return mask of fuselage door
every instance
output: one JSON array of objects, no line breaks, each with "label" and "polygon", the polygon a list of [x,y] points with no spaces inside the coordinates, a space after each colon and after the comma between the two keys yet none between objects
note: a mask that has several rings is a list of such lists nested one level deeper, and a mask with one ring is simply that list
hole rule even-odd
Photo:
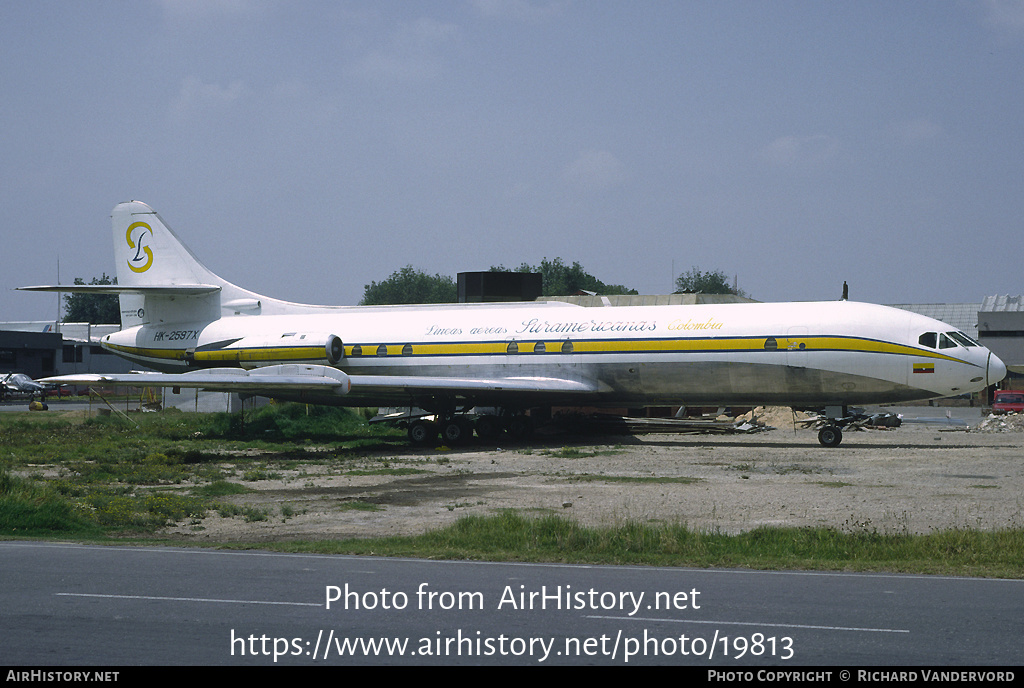
[{"label": "fuselage door", "polygon": [[787,333],[787,365],[793,367],[804,368],[807,364],[807,352],[806,347],[807,327],[804,326],[790,327]]}]

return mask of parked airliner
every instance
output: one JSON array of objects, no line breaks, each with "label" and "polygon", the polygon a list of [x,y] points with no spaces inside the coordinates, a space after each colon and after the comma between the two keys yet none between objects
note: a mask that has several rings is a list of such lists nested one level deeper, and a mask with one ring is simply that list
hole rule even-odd
[{"label": "parked airliner", "polygon": [[1006,366],[986,348],[945,323],[903,310],[851,301],[588,308],[559,302],[375,307],[338,307],[297,304],[270,298],[233,285],[206,268],[150,206],[133,200],[116,206],[111,214],[118,285],[65,285],[22,288],[29,290],[119,294],[123,330],[103,337],[102,347],[160,373],[60,376],[47,381],[76,384],[122,384],[234,391],[311,403],[357,406],[416,406],[438,415],[438,423],[413,422],[409,438],[421,442],[431,441],[439,430],[447,442],[461,441],[474,430],[465,412],[475,407],[496,407],[499,413],[477,417],[477,433],[489,437],[505,428],[517,434],[528,427],[529,409],[557,405],[618,406],[711,405],[732,406],[779,405],[824,410],[831,422],[818,433],[821,444],[836,447],[850,418],[848,406],[921,400],[977,392],[1004,378]]}]

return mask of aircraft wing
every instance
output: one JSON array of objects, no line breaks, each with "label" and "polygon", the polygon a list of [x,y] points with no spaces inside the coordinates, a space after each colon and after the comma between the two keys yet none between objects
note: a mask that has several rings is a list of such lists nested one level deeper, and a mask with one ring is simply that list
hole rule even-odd
[{"label": "aircraft wing", "polygon": [[244,392],[266,396],[291,392],[305,392],[344,395],[351,393],[358,396],[414,396],[445,394],[468,397],[491,397],[505,393],[536,394],[574,394],[595,392],[597,387],[590,383],[565,379],[540,377],[470,378],[413,376],[349,375],[332,367],[315,365],[285,364],[248,370],[229,368],[206,369],[174,374],[141,372],[117,374],[85,374],[50,377],[42,380],[49,383],[88,385],[118,385],[195,388],[229,392]]},{"label": "aircraft wing", "polygon": [[51,377],[41,380],[50,383],[88,385],[126,385],[142,387],[170,387],[199,388],[217,391],[258,393],[262,392],[313,391],[326,391],[341,395],[348,393],[351,387],[348,376],[341,371],[324,366],[312,366],[287,364],[261,368],[249,371],[236,368],[205,369],[184,373],[157,373],[141,372],[110,374],[77,374]]}]

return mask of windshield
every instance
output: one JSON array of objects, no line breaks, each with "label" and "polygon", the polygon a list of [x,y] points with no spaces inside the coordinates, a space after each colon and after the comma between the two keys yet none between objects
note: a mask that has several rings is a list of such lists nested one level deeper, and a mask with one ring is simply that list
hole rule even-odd
[{"label": "windshield", "polygon": [[963,333],[958,331],[946,332],[947,335],[958,343],[965,347],[975,347],[980,345],[972,339]]}]

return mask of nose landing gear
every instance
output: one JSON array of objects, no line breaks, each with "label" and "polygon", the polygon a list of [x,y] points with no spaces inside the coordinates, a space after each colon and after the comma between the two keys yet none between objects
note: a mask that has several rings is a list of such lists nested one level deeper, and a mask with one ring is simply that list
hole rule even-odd
[{"label": "nose landing gear", "polygon": [[826,407],[823,414],[825,424],[819,429],[818,438],[820,444],[826,447],[838,447],[843,440],[843,429],[862,429],[869,426],[880,427],[899,427],[902,421],[897,414],[885,413],[866,414],[863,409],[843,406]]},{"label": "nose landing gear", "polygon": [[827,420],[826,424],[819,429],[818,437],[819,443],[823,446],[832,448],[839,446],[843,439],[842,429],[855,420],[857,414],[851,414],[847,406],[826,406],[823,414]]},{"label": "nose landing gear", "polygon": [[837,447],[842,441],[842,430],[840,426],[830,422],[819,430],[818,439],[820,444],[827,447]]}]

